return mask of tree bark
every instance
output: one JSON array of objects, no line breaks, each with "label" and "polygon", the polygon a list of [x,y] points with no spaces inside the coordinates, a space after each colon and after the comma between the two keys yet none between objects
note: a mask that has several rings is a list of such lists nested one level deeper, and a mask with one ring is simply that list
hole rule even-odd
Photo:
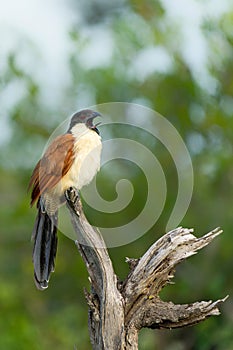
[{"label": "tree bark", "polygon": [[171,302],[165,302],[160,299],[159,292],[172,278],[177,264],[210,243],[215,237],[223,232],[218,228],[197,239],[193,234],[193,230],[179,227],[161,237],[158,241],[154,243],[140,259],[125,259],[129,264],[130,272],[124,282],[120,284],[114,270],[103,239],[98,230],[90,225],[84,214],[78,193],[75,188],[70,188],[66,193],[67,205],[71,215],[71,219],[77,236],[76,245],[87,267],[91,288],[91,292],[85,292],[86,299],[89,307],[89,330],[91,342],[94,350],[138,350],[138,333],[143,327],[160,329],[165,328],[177,328],[195,324],[213,315],[219,315],[218,305],[225,301],[227,297],[214,302],[210,301],[195,302],[191,304],[176,305]]}]

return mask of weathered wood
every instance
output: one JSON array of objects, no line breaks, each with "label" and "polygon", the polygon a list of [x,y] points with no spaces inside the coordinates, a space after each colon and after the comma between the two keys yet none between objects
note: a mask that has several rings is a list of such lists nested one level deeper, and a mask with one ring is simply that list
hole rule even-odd
[{"label": "weathered wood", "polygon": [[124,296],[125,304],[126,320],[131,319],[135,313],[136,309],[140,308],[139,304],[144,304],[144,299],[159,295],[160,291],[170,280],[173,276],[174,268],[177,264],[186,258],[194,254],[209,243],[223,231],[218,228],[212,231],[201,238],[197,238],[192,234],[193,230],[189,229],[177,228],[161,237],[159,240],[152,245],[139,261],[136,266],[131,272],[125,282],[122,292]]},{"label": "weathered wood", "polygon": [[177,328],[195,324],[209,317],[220,313],[218,307],[226,298],[215,301],[203,301],[190,304],[176,305],[171,302],[164,302],[159,297],[159,292],[172,278],[177,264],[191,255],[196,254],[198,250],[207,245],[223,231],[218,228],[199,238],[194,237],[192,229],[178,228],[166,234],[153,244],[140,259],[127,259],[130,268],[130,272],[124,282],[119,285],[103,239],[98,230],[90,225],[83,212],[80,198],[76,189],[72,188],[66,192],[66,198],[72,221],[77,237],[76,244],[88,270],[91,287],[91,291],[85,293],[89,309],[89,329],[91,341],[94,350],[138,350],[138,333],[142,327],[161,329],[159,328]]},{"label": "weathered wood", "polygon": [[[81,202],[78,196],[77,190],[73,188],[66,192],[68,207],[71,213],[72,222],[77,236],[76,244],[85,263],[90,277],[90,281],[92,288],[90,293],[86,293],[86,297],[89,307],[89,331],[92,344],[94,350],[111,349],[124,349],[124,303],[123,298],[117,287],[117,278],[113,270],[112,264],[110,259],[102,237],[98,231],[89,224],[83,212]],[[95,248],[97,247],[104,247],[102,248]]]},{"label": "weathered wood", "polygon": [[139,327],[142,328],[144,327],[156,329],[168,328],[168,329],[184,327],[185,326],[190,326],[200,322],[211,316],[220,314],[218,307],[220,303],[224,302],[228,297],[214,302],[210,301],[203,301],[190,304],[176,305],[171,302],[164,302],[158,298],[156,298],[150,302],[146,303],[144,307],[145,312],[140,312],[137,318],[137,321],[140,322]]}]

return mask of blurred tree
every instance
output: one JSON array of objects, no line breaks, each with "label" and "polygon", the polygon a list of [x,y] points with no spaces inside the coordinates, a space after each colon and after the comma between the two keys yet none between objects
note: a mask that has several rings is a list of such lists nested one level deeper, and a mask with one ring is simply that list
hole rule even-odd
[{"label": "blurred tree", "polygon": [[[142,104],[159,112],[172,122],[185,141],[191,155],[194,169],[195,184],[191,205],[181,224],[203,232],[221,224],[225,232],[220,240],[178,269],[176,285],[164,290],[162,297],[179,302],[205,298],[217,298],[229,293],[233,289],[232,268],[232,222],[233,172],[232,154],[233,134],[233,69],[232,65],[233,43],[232,25],[233,11],[232,3],[226,0],[221,3],[193,0],[188,5],[184,2],[171,4],[167,1],[147,0],[143,2],[135,0],[108,2],[104,0],[87,2],[67,2],[74,14],[70,17],[70,30],[67,36],[70,49],[66,52],[70,82],[59,85],[47,96],[40,75],[44,67],[43,54],[36,42],[29,41],[29,34],[4,31],[5,41],[14,35],[17,43],[1,58],[0,97],[1,105],[0,172],[1,188],[0,207],[1,234],[0,239],[0,306],[2,313],[0,324],[0,349],[47,349],[55,346],[58,350],[75,346],[80,350],[90,349],[86,324],[87,316],[82,288],[88,285],[87,274],[72,241],[61,235],[55,275],[48,291],[42,294],[35,291],[32,279],[31,247],[29,243],[35,212],[29,210],[26,189],[31,170],[41,153],[48,137],[56,126],[76,109],[106,102],[129,102]],[[144,331],[140,338],[141,350],[160,349],[233,349],[232,321],[233,302],[231,298],[223,308],[222,316],[192,328],[169,332]],[[136,241],[126,246],[115,248],[110,251],[118,274],[123,277],[127,272],[124,256],[140,256],[159,234],[163,233],[177,194],[176,170],[170,156],[164,147],[139,131],[133,136],[152,150],[165,170],[168,192],[165,208],[159,220],[148,233]],[[121,163],[122,168],[135,187],[134,202],[123,212],[112,215],[99,213],[86,206],[91,222],[105,222],[106,226],[119,223],[137,215],[145,199],[146,185],[142,172],[133,165]],[[102,196],[110,200],[115,198],[115,169],[120,165],[114,165],[98,177],[98,184]],[[120,133],[131,134],[129,129],[105,130],[116,138]],[[52,72],[48,71],[47,79],[52,79]],[[212,276],[212,280],[206,281],[206,275]],[[194,289],[193,278],[199,287]]]}]

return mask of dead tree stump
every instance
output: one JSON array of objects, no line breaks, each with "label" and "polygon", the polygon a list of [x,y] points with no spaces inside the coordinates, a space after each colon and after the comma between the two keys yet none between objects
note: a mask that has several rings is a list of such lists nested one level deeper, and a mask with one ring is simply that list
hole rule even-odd
[{"label": "dead tree stump", "polygon": [[215,237],[222,233],[219,227],[200,238],[194,237],[193,230],[180,227],[168,232],[152,245],[140,259],[125,259],[129,264],[130,272],[124,282],[119,285],[117,277],[115,273],[106,247],[102,237],[98,230],[90,225],[83,212],[81,201],[76,188],[70,188],[66,193],[66,201],[77,237],[76,244],[88,270],[91,287],[91,292],[85,292],[89,310],[89,330],[91,342],[94,350],[138,350],[138,332],[144,327],[156,329],[167,328],[171,329],[195,324],[211,316],[220,314],[218,307],[227,297],[214,301],[203,301],[190,304],[176,305],[171,302],[165,302],[160,299],[159,293],[164,286],[172,279],[176,265],[210,243]]}]

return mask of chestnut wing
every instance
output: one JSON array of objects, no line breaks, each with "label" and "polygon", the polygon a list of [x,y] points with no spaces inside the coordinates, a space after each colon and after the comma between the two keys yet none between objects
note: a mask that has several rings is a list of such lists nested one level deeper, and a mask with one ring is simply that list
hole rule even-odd
[{"label": "chestnut wing", "polygon": [[74,139],[72,134],[65,134],[57,137],[49,146],[43,156],[39,161],[33,171],[28,187],[32,189],[31,198],[31,205],[33,205],[38,199],[42,193],[54,187],[59,181],[69,170],[73,162],[74,158],[73,147],[74,143]]}]

